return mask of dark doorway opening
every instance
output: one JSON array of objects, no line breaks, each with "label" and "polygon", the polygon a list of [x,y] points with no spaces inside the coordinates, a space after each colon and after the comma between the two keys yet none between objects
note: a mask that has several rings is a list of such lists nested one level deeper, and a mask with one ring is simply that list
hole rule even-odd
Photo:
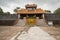
[{"label": "dark doorway opening", "polygon": [[22,18],[26,17],[26,14],[20,14],[20,19],[24,19]]},{"label": "dark doorway opening", "polygon": [[39,19],[43,19],[43,14],[36,14],[36,17],[39,17]]},{"label": "dark doorway opening", "polygon": [[20,14],[20,19],[23,19],[24,17],[33,18],[39,17],[39,19],[43,19],[43,14]]}]

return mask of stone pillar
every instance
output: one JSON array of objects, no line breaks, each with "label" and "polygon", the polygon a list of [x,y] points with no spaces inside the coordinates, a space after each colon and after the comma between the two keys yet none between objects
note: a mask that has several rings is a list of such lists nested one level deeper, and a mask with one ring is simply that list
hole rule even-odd
[{"label": "stone pillar", "polygon": [[44,14],[42,14],[43,18],[44,20]]},{"label": "stone pillar", "polygon": [[20,14],[18,14],[18,19],[20,19]]},{"label": "stone pillar", "polygon": [[39,17],[36,17],[36,25],[39,25]]},{"label": "stone pillar", "polygon": [[25,26],[26,24],[26,17],[23,18],[24,24]]}]

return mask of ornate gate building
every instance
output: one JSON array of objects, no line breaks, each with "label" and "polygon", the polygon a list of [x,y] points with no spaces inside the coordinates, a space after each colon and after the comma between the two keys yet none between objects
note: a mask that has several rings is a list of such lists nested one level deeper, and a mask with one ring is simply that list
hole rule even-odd
[{"label": "ornate gate building", "polygon": [[36,24],[37,23],[37,19],[43,19],[43,16],[45,12],[43,9],[39,8],[38,9],[36,4],[29,4],[25,5],[25,8],[23,8],[19,9],[17,13],[20,14],[20,19],[25,19],[27,25],[28,24]]}]

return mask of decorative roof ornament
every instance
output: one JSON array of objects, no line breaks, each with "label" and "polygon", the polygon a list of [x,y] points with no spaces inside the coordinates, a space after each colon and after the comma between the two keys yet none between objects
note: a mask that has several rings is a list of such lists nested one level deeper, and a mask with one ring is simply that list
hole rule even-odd
[{"label": "decorative roof ornament", "polygon": [[24,6],[27,8],[28,7],[36,7],[37,9],[37,4],[28,4]]}]

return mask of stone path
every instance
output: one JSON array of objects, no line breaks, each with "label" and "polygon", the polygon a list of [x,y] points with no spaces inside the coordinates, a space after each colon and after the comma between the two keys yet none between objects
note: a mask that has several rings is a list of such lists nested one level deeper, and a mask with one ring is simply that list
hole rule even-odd
[{"label": "stone path", "polygon": [[23,29],[24,29],[24,27],[20,27],[14,26],[0,26],[0,40],[8,40],[19,32]]},{"label": "stone path", "polygon": [[[9,40],[13,37],[19,32],[24,29],[26,28],[24,27],[18,26],[0,26],[0,40]],[[60,26],[39,26],[39,28],[46,32],[51,36],[57,39],[58,40],[60,40]],[[27,30],[29,30],[29,28],[27,25],[26,27],[28,27],[28,28],[25,29]],[[27,33],[25,31],[21,33]],[[36,32],[36,31],[35,30],[35,32]]]},{"label": "stone path", "polygon": [[47,26],[45,27],[39,27],[42,29],[52,36],[58,40],[60,40],[60,26]]},{"label": "stone path", "polygon": [[28,32],[23,31],[22,34],[21,34],[16,38],[19,40],[57,40],[55,38],[50,35],[46,32],[41,29],[39,28],[41,27],[34,26],[36,27],[31,27],[28,31]]}]

